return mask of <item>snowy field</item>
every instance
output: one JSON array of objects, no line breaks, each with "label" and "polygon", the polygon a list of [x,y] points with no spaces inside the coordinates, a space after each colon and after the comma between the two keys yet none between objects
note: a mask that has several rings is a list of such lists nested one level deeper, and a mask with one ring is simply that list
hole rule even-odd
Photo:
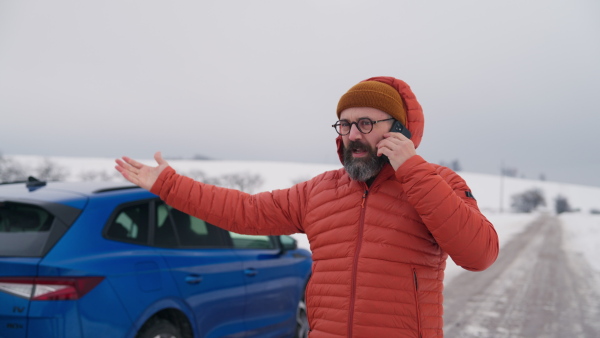
[{"label": "snowy field", "polygon": [[[571,207],[579,211],[561,215],[563,230],[563,249],[576,253],[586,258],[592,267],[600,274],[600,245],[600,215],[592,215],[591,210],[600,210],[600,187],[592,187],[570,184],[464,172],[460,173],[472,190],[481,210],[494,225],[499,235],[501,247],[524,229],[527,224],[537,217],[540,212],[554,212],[554,199],[560,195],[566,197]],[[208,176],[214,177],[226,174],[243,174],[260,175],[264,182],[256,192],[286,188],[297,182],[308,179],[325,171],[339,169],[340,165],[329,165],[281,162],[215,161],[169,160],[170,165],[181,173],[196,171],[202,171]],[[121,180],[114,172],[114,159],[106,158],[44,157],[32,156],[4,156],[34,168],[48,159],[68,171],[67,180],[76,181],[91,173],[113,180]],[[543,192],[547,206],[531,214],[510,213],[511,196],[533,188],[538,188]],[[446,283],[463,270],[458,267],[449,259],[446,274]],[[295,235],[301,247],[310,248],[304,235]],[[153,159],[139,160],[148,164],[155,164]]]},{"label": "snowy field", "polygon": [[576,253],[585,257],[594,270],[600,274],[600,260],[597,258],[600,257],[600,215],[593,216],[579,213],[570,213],[560,215],[563,225],[563,250]]}]

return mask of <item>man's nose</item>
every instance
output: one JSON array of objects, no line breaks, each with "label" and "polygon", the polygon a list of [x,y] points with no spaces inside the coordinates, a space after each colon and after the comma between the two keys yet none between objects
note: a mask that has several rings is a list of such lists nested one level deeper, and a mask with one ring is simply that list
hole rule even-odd
[{"label": "man's nose", "polygon": [[350,131],[348,135],[350,140],[354,141],[355,140],[360,139],[362,138],[362,134],[358,128],[358,125],[354,123],[350,127]]}]

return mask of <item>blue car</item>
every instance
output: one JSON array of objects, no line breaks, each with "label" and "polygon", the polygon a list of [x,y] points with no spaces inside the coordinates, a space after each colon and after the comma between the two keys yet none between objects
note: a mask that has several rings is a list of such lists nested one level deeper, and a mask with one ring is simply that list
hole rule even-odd
[{"label": "blue car", "polygon": [[30,178],[28,182],[0,184],[0,337],[141,337],[306,337],[308,330],[304,297],[304,290],[310,276],[312,260],[309,251],[298,248],[295,240],[288,236],[248,236],[226,231],[174,209],[146,190],[117,183],[90,183],[40,182]]}]

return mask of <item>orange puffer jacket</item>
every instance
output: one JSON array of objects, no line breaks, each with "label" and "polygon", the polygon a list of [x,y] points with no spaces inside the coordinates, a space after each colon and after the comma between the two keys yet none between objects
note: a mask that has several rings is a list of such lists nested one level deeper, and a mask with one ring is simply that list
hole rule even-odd
[{"label": "orange puffer jacket", "polygon": [[[460,266],[473,271],[483,270],[494,262],[498,254],[498,238],[493,226],[479,211],[476,202],[462,178],[447,168],[428,163],[417,154],[400,166],[395,173],[390,164],[384,167],[369,188],[365,183],[351,180],[344,169],[327,172],[290,188],[251,195],[241,192],[204,184],[179,175],[171,167],[164,170],[151,190],[171,206],[231,231],[248,234],[267,235],[306,233],[313,255],[312,276],[305,292],[312,338],[332,337],[442,337],[444,269],[448,255]],[[407,126],[413,135],[413,141],[417,147],[422,135],[422,112],[406,83],[392,78],[374,78],[397,87],[405,102],[409,116]]]}]

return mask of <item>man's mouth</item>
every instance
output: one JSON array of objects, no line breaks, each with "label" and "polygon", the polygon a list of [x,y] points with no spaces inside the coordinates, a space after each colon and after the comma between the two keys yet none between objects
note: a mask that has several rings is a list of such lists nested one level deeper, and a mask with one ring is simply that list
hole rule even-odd
[{"label": "man's mouth", "polygon": [[365,154],[369,153],[363,148],[353,148],[352,151],[353,156],[356,157],[362,157],[367,155]]},{"label": "man's mouth", "polygon": [[350,149],[353,157],[363,157],[367,155],[368,155],[369,152],[366,146],[362,144],[358,143],[355,143],[350,145]]}]

